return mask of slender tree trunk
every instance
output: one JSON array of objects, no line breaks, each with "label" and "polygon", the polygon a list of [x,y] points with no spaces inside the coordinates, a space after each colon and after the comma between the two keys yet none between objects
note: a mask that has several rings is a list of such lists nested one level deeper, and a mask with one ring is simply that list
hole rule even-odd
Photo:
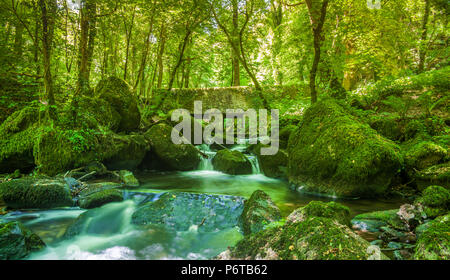
[{"label": "slender tree trunk", "polygon": [[190,29],[186,29],[185,37],[184,38],[181,44],[180,49],[180,54],[179,54],[177,62],[172,70],[168,86],[168,90],[170,91],[172,89],[173,85],[176,75],[177,71],[181,64],[183,60],[183,58],[184,52],[188,43],[190,36],[192,32]]},{"label": "slender tree trunk", "polygon": [[56,0],[39,0],[39,4],[41,9],[42,27],[42,43],[44,75],[44,82],[46,97],[48,104],[49,108],[48,112],[51,119],[55,119],[56,115],[54,105],[55,107],[55,102],[53,88],[53,84],[51,70],[51,60],[52,46],[54,27],[54,22],[56,14],[57,5]]},{"label": "slender tree trunk", "polygon": [[15,32],[14,49],[15,54],[19,60],[20,59],[21,59],[23,52],[23,36],[24,28],[23,24],[19,23],[18,23],[15,28]]},{"label": "slender tree trunk", "polygon": [[162,87],[163,73],[163,57],[166,39],[165,30],[165,24],[163,21],[161,25],[160,38],[160,47],[157,59],[158,69],[158,73],[157,88],[161,88]]},{"label": "slender tree trunk", "polygon": [[310,82],[309,82],[311,98],[311,103],[317,102],[316,78],[318,66],[320,61],[321,51],[322,32],[323,26],[325,22],[328,4],[329,0],[323,0],[321,7],[315,6],[319,3],[315,3],[311,0],[306,0],[310,16],[310,19],[313,33],[314,57],[313,62],[310,73]]},{"label": "slender tree trunk", "polygon": [[153,14],[152,12],[152,17],[149,24],[149,28],[145,38],[144,39],[144,48],[142,52],[141,62],[140,65],[134,88],[136,90],[140,83],[141,86],[141,91],[140,89],[141,95],[144,91],[142,89],[146,88],[145,87],[144,83],[145,77],[144,72],[147,61],[148,54],[150,47],[150,38],[153,28]]},{"label": "slender tree trunk", "polygon": [[419,62],[418,69],[419,73],[423,72],[425,63],[427,47],[426,48],[426,44],[428,29],[428,23],[430,11],[430,0],[425,0],[425,8],[423,20],[422,25],[422,34],[420,42],[419,51]]},{"label": "slender tree trunk", "polygon": [[128,63],[129,53],[130,44],[132,36],[132,31],[134,24],[135,11],[135,7],[134,6],[129,29],[127,26],[126,18],[124,18],[125,31],[126,35],[126,50],[125,55],[124,74],[123,79],[126,80],[127,78]]},{"label": "slender tree trunk", "polygon": [[[232,48],[232,86],[240,86],[240,74],[239,55],[239,50],[236,51],[235,48]],[[239,40],[238,35],[239,24],[238,17],[238,2],[237,0],[233,0],[232,2],[233,10],[233,24],[232,35],[232,40],[234,40],[234,43],[237,47],[237,41]]]}]

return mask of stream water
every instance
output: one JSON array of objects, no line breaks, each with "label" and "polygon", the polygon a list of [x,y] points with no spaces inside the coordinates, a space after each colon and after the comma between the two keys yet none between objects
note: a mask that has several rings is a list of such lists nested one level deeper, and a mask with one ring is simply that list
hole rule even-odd
[{"label": "stream water", "polygon": [[[261,173],[256,156],[247,155],[253,166],[253,174],[233,176],[213,170],[212,159],[216,153],[204,145],[198,147],[206,156],[202,161],[198,170],[186,172],[144,172],[135,174],[141,183],[141,187],[125,190],[124,202],[108,204],[92,210],[85,210],[78,208],[71,208],[36,211],[11,212],[4,216],[3,220],[19,220],[41,237],[48,246],[44,250],[31,255],[29,259],[208,259],[225,250],[228,246],[232,246],[242,238],[239,228],[235,226],[205,232],[198,230],[198,226],[194,224],[189,225],[188,229],[176,230],[154,225],[139,226],[132,223],[132,215],[142,202],[156,200],[165,192],[183,192],[200,194],[237,196],[247,198],[257,189],[267,192],[286,217],[291,211],[314,200],[330,201],[334,199],[301,194],[290,189],[286,181],[266,177]],[[366,200],[335,200],[349,207],[353,215],[365,212],[398,208],[402,201]],[[77,220],[82,213],[83,230],[72,236],[65,235],[67,228]],[[230,148],[242,151],[247,150],[244,143]],[[216,199],[215,195],[206,199]],[[184,211],[197,211],[192,208]]]}]

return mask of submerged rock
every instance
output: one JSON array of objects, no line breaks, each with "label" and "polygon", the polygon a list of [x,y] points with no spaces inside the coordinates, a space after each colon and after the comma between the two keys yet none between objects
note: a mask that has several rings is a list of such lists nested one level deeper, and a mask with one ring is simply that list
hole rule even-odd
[{"label": "submerged rock", "polygon": [[192,227],[201,232],[207,232],[229,228],[233,227],[238,225],[238,220],[243,208],[243,198],[234,196],[197,194],[177,192],[178,193],[164,193],[158,200],[146,203],[135,211],[132,216],[132,223],[139,225],[157,224],[164,225],[166,228],[177,231],[186,231]]},{"label": "submerged rock", "polygon": [[420,236],[417,241],[415,250],[414,259],[419,260],[450,260],[450,215],[446,214],[448,215],[437,218],[427,229],[426,228]]},{"label": "submerged rock", "polygon": [[171,137],[172,127],[166,124],[161,123],[153,126],[145,133],[145,136],[150,143],[156,157],[146,157],[147,160],[156,161],[158,166],[162,169],[168,168],[169,169],[186,171],[189,170],[195,170],[198,166],[200,162],[200,155],[198,150],[192,144],[181,144],[177,145],[173,143]]},{"label": "submerged rock", "polygon": [[44,209],[57,207],[72,206],[73,203],[68,184],[62,179],[31,179],[28,178],[24,179],[19,179],[13,180],[0,184],[0,196],[9,208],[18,209],[24,209],[35,208]]},{"label": "submerged rock", "polygon": [[45,243],[35,234],[25,227],[19,222],[9,222],[7,223],[0,223],[0,260],[15,260],[22,259],[28,256],[31,252],[39,250],[45,247]]},{"label": "submerged rock", "polygon": [[393,142],[381,136],[374,130],[351,115],[341,106],[331,99],[325,99],[311,106],[305,113],[303,119],[294,133],[290,137],[288,150],[289,156],[289,178],[290,182],[303,187],[305,191],[348,197],[371,197],[382,194],[386,191],[393,178],[400,170],[403,161],[399,146]]},{"label": "submerged rock", "polygon": [[311,201],[308,205],[299,208],[293,211],[286,219],[286,223],[294,223],[301,222],[309,218],[314,216],[319,217],[329,218],[335,220],[343,225],[350,225],[350,212],[349,208],[340,204],[335,202],[331,202],[327,203],[319,201]]},{"label": "submerged rock", "polygon": [[212,161],[214,169],[228,174],[234,175],[251,174],[252,172],[252,167],[251,163],[244,154],[238,151],[233,151],[226,149],[217,152]]},{"label": "submerged rock", "polygon": [[127,83],[121,79],[114,77],[110,77],[100,81],[95,89],[95,96],[106,101],[117,111],[121,118],[118,127],[118,131],[128,132],[136,130],[139,126],[141,117],[137,104],[137,99],[131,91]]},{"label": "submerged rock", "polygon": [[269,196],[264,191],[258,190],[253,193],[249,199],[245,201],[243,211],[240,217],[244,234],[246,235],[258,232],[262,230],[269,224],[273,222],[277,221],[281,219],[281,214],[280,210],[273,202]]},{"label": "submerged rock", "polygon": [[103,190],[96,192],[92,193],[86,196],[81,197],[79,200],[79,206],[82,208],[89,209],[99,207],[112,202],[118,202],[123,201],[123,196],[122,191],[121,191],[117,189],[105,189],[107,190]]}]

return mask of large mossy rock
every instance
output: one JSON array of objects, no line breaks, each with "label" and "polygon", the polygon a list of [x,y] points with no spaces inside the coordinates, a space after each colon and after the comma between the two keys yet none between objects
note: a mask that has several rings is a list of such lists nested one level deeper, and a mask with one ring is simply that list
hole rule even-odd
[{"label": "large mossy rock", "polygon": [[[119,112],[106,100],[97,97],[83,96],[77,97],[77,109],[75,123],[69,123],[65,125],[94,129],[110,130],[115,132],[118,131],[120,123],[122,118]],[[73,105],[70,102],[63,112],[63,116],[70,120],[72,116]]]},{"label": "large mossy rock", "polygon": [[251,163],[244,154],[238,151],[233,151],[226,149],[217,152],[212,161],[214,169],[228,174],[234,175],[251,174],[252,172],[252,167]]},{"label": "large mossy rock", "polygon": [[145,138],[151,143],[152,152],[156,157],[146,157],[147,160],[158,161],[162,169],[169,169],[185,171],[190,170],[195,170],[198,166],[200,162],[200,155],[198,150],[192,144],[174,144],[171,139],[172,127],[163,123],[152,126],[145,134]]},{"label": "large mossy rock", "polygon": [[280,150],[274,155],[262,155],[260,151],[262,147],[270,147],[262,144],[258,144],[252,148],[252,152],[254,152],[257,156],[260,168],[264,174],[268,177],[277,178],[287,178],[287,173],[288,155],[285,150]]},{"label": "large mossy rock", "polygon": [[45,247],[45,243],[41,239],[41,238],[22,225],[21,222],[16,222],[0,223],[0,260],[17,260],[22,259],[26,257],[32,252],[37,251]]},{"label": "large mossy rock", "polygon": [[115,189],[106,189],[96,192],[92,193],[86,196],[81,197],[79,200],[79,205],[81,208],[88,209],[99,207],[112,202],[118,202],[123,201],[123,196],[122,191]]},{"label": "large mossy rock", "polygon": [[416,171],[413,177],[419,189],[422,190],[431,185],[439,185],[450,189],[450,161],[442,164],[434,165],[430,167],[420,171]]},{"label": "large mossy rock", "polygon": [[39,119],[39,110],[35,107],[29,106],[15,112],[4,121],[0,126],[0,173],[9,173],[13,172],[17,169],[20,169],[23,173],[31,171],[35,166],[33,154],[33,148],[35,140],[38,134],[38,127],[37,123]]},{"label": "large mossy rock", "polygon": [[415,204],[420,204],[423,208],[423,210],[428,218],[434,218],[448,213],[450,209],[450,191],[442,187],[438,186],[430,186],[423,191],[421,196],[415,200]]},{"label": "large mossy rock", "polygon": [[322,217],[332,219],[338,222],[343,225],[350,225],[350,212],[349,208],[340,204],[335,202],[331,202],[327,203],[319,201],[312,201],[304,207],[301,207],[295,210],[287,217],[286,222],[289,223],[295,223],[304,221],[310,217]]},{"label": "large mossy rock", "polygon": [[398,145],[376,133],[372,128],[362,123],[355,117],[351,115],[341,106],[331,99],[325,99],[313,105],[306,111],[302,120],[297,129],[290,138],[288,150],[289,156],[289,179],[291,183],[303,187],[302,191],[349,197],[373,197],[384,193],[390,184],[393,177],[397,175],[401,169],[403,160]]},{"label": "large mossy rock", "polygon": [[260,232],[245,237],[233,248],[219,255],[218,259],[254,259],[277,260],[356,260],[379,259],[388,259],[379,251],[378,247],[371,247],[370,243],[359,236],[348,227],[341,224],[333,219],[321,217],[311,217],[301,222],[291,223],[287,223],[282,226],[272,227]]},{"label": "large mossy rock", "polygon": [[262,230],[269,224],[277,221],[281,219],[281,214],[280,210],[273,202],[268,194],[260,190],[253,192],[253,193],[249,199],[245,201],[243,211],[240,217],[241,222],[243,231],[245,235],[247,235],[258,232]]},{"label": "large mossy rock", "polygon": [[118,127],[118,131],[128,132],[137,130],[140,124],[141,116],[137,104],[137,99],[131,91],[127,83],[121,79],[114,77],[110,77],[100,81],[95,89],[95,96],[106,101],[118,112],[121,117]]},{"label": "large mossy rock", "polygon": [[134,134],[128,135],[120,135],[114,134],[109,137],[105,137],[102,142],[101,145],[109,145],[112,149],[107,149],[102,161],[109,170],[123,170],[121,169],[135,170],[142,162],[147,152],[150,151],[150,146],[143,135]]},{"label": "large mossy rock", "polygon": [[425,229],[420,235],[417,241],[415,250],[414,259],[419,260],[450,260],[450,215],[448,214],[445,216],[439,217],[433,221],[428,228]]},{"label": "large mossy rock", "polygon": [[59,207],[72,206],[73,203],[69,187],[65,181],[61,179],[19,179],[13,180],[0,184],[0,196],[8,208],[17,209],[33,209],[31,208],[45,209]]},{"label": "large mossy rock", "polygon": [[146,203],[135,211],[132,216],[132,224],[145,225],[152,224],[165,226],[168,230],[185,231],[193,226],[198,228],[198,232],[209,232],[234,227],[238,225],[238,218],[242,212],[244,199],[240,197],[220,195],[213,195],[186,193],[164,193],[155,201]]}]

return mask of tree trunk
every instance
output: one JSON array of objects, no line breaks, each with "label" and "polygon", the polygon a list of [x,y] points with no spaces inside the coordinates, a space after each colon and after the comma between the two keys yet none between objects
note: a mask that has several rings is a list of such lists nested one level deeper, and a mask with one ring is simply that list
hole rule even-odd
[{"label": "tree trunk", "polygon": [[55,107],[55,102],[53,88],[53,84],[51,70],[51,60],[52,46],[54,27],[54,22],[56,14],[57,5],[56,0],[39,0],[39,4],[41,9],[42,29],[42,42],[44,75],[44,79],[45,93],[49,108],[48,115],[51,119],[55,119],[56,115],[54,105]]},{"label": "tree trunk", "polygon": [[157,59],[158,71],[158,77],[157,84],[157,88],[161,88],[162,87],[163,73],[163,57],[166,39],[165,28],[165,24],[163,21],[161,25],[160,38],[160,47]]},{"label": "tree trunk", "polygon": [[176,73],[181,64],[183,60],[183,56],[191,34],[191,30],[187,29],[186,30],[185,36],[180,46],[180,54],[179,54],[177,62],[171,73],[171,74],[168,86],[168,91],[170,91],[172,89],[173,85],[176,75]]},{"label": "tree trunk", "polygon": [[425,63],[427,47],[426,48],[426,44],[428,29],[428,22],[430,10],[430,0],[425,0],[425,8],[423,20],[422,25],[422,34],[420,42],[419,51],[419,62],[418,69],[419,73],[423,72]]},{"label": "tree trunk", "polygon": [[310,16],[310,18],[314,40],[314,57],[313,62],[310,73],[310,82],[309,82],[311,98],[311,103],[315,103],[317,101],[316,78],[317,73],[318,65],[320,61],[321,51],[322,32],[323,26],[325,22],[328,4],[329,0],[323,0],[322,4],[320,8],[315,5],[318,5],[311,0],[306,0],[306,2]]},{"label": "tree trunk", "polygon": [[[237,52],[233,47],[232,49],[232,86],[240,86],[240,74],[239,55],[239,49]],[[232,35],[232,40],[234,40],[234,44],[237,45],[237,40],[239,40],[238,35],[239,24],[238,17],[238,2],[237,0],[233,0],[232,2],[233,10],[233,24]]]},{"label": "tree trunk", "polygon": [[132,36],[132,31],[134,24],[135,11],[135,7],[134,6],[129,29],[127,26],[126,18],[124,18],[125,31],[126,35],[126,50],[125,55],[124,74],[123,79],[126,80],[127,78],[128,63],[129,53],[130,44]]}]

